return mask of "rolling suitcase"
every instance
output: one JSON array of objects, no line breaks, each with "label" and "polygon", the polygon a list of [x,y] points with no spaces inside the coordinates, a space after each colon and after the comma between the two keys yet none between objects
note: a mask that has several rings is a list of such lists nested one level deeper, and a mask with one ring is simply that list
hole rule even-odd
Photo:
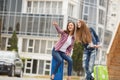
[{"label": "rolling suitcase", "polygon": [[94,79],[97,80],[108,80],[108,75],[107,66],[101,65],[95,65],[94,68]]},{"label": "rolling suitcase", "polygon": [[[64,61],[63,61],[60,66],[57,73],[56,72],[54,80],[63,80],[63,71]],[[52,66],[51,70],[51,74],[52,74],[56,64],[56,60],[52,57],[52,64],[51,68]]]}]

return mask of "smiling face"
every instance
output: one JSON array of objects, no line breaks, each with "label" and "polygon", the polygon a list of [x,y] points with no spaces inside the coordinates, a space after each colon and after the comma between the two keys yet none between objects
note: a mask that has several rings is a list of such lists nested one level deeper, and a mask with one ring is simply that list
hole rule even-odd
[{"label": "smiling face", "polygon": [[74,24],[73,23],[69,23],[68,25],[68,29],[70,32],[74,30]]},{"label": "smiling face", "polygon": [[71,34],[73,35],[75,31],[75,23],[73,22],[68,22],[67,27],[67,31],[68,35],[69,33],[73,33]]}]

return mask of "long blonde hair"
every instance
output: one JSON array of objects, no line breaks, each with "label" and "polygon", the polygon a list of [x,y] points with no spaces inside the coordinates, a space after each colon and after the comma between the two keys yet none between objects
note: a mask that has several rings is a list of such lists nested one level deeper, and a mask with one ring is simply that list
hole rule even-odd
[{"label": "long blonde hair", "polygon": [[92,40],[91,34],[89,29],[86,24],[83,20],[79,20],[80,24],[81,22],[81,26],[82,27],[78,28],[78,24],[77,24],[76,37],[76,41],[79,42],[86,44],[91,42]]}]

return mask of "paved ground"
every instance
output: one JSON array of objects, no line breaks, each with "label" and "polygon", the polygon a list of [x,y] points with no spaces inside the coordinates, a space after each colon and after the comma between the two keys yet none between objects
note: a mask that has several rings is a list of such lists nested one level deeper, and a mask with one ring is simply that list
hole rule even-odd
[{"label": "paved ground", "polygon": [[10,77],[2,75],[0,75],[0,80],[49,80],[51,79],[41,78],[35,78],[29,77],[31,78],[25,77],[21,78],[17,77]]}]

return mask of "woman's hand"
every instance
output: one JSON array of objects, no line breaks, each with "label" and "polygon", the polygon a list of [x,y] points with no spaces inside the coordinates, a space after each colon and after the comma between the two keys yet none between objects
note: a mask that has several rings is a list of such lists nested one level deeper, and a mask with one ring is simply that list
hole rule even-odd
[{"label": "woman's hand", "polygon": [[66,53],[67,56],[70,56],[70,53]]},{"label": "woman's hand", "polygon": [[56,21],[53,21],[53,24],[55,27],[59,25],[58,24]]}]

